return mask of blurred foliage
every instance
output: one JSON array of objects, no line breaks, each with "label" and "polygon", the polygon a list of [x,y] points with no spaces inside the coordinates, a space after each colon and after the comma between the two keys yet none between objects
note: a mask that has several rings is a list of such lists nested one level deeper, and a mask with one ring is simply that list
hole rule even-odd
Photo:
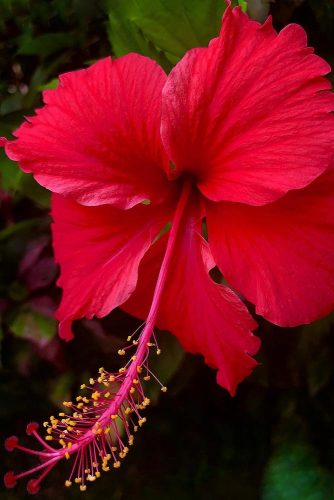
[{"label": "blurred foliage", "polygon": [[[155,0],[105,0],[105,4],[109,17],[109,35],[114,53],[118,56],[131,52],[139,52],[154,59],[168,71],[183,56],[185,52],[193,47],[207,45],[211,39],[217,35],[226,4],[221,0]],[[243,0],[241,2],[233,1],[234,5],[240,4],[245,11],[247,2]]]},{"label": "blurred foliage", "polygon": [[[172,335],[162,332],[159,337],[163,354],[151,360],[156,373],[169,388],[164,396],[152,385],[150,396],[155,401],[148,415],[149,424],[138,435],[137,442],[121,471],[108,473],[86,493],[87,500],[104,497],[114,500],[126,499],[203,499],[326,500],[334,497],[334,316],[330,316],[312,325],[296,329],[280,329],[260,320],[259,333],[264,344],[259,355],[260,365],[251,377],[244,382],[233,399],[216,385],[214,373],[198,358],[184,354]],[[76,339],[67,345],[56,337],[56,323],[53,317],[60,295],[55,283],[58,271],[53,259],[50,237],[49,194],[0,152],[1,183],[0,190],[0,301],[2,352],[2,382],[0,386],[2,435],[22,434],[27,420],[43,420],[58,410],[62,400],[71,398],[80,385],[102,365],[112,370],[118,367],[116,353],[129,333],[137,328],[139,322],[119,311],[100,321],[82,321],[75,325]],[[25,116],[41,105],[41,90],[56,86],[59,73],[87,66],[93,61],[110,54],[120,55],[130,51],[138,51],[156,59],[168,70],[191,47],[205,44],[218,33],[224,0],[0,0],[0,134],[9,137]],[[277,0],[270,5],[275,26],[279,29],[289,22],[299,22],[307,30],[310,42],[319,54],[333,61],[334,31],[334,3],[330,0]],[[49,475],[39,499],[64,499],[65,492],[62,488],[67,463]],[[253,16],[261,20],[268,14],[269,2],[265,0],[248,0],[247,5]],[[5,455],[5,469],[22,469],[29,461],[27,457]],[[26,498],[25,486],[21,483],[15,491],[0,491],[0,499],[8,500]],[[66,490],[66,498],[81,498],[82,494],[72,489]]]}]

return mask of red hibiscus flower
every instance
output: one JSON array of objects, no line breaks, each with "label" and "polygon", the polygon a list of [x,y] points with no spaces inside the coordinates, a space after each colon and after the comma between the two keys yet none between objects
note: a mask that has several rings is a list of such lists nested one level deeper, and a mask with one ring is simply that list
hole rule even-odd
[{"label": "red hibiscus flower", "polygon": [[[331,68],[306,45],[305,31],[293,24],[276,34],[269,19],[262,25],[251,20],[238,8],[225,11],[220,35],[206,48],[191,49],[167,76],[155,62],[134,53],[115,60],[107,58],[86,69],[62,75],[58,89],[44,92],[45,106],[15,132],[16,140],[5,144],[7,155],[54,193],[52,203],[54,250],[62,272],[59,281],[64,293],[57,314],[60,336],[70,340],[72,320],[105,316],[118,306],[146,321],[134,344],[138,348],[127,365],[115,375],[102,370],[87,395],[67,404],[73,414],[47,424],[47,440],[57,440],[63,448],[54,449],[40,437],[34,424],[27,430],[45,445],[43,452],[37,452],[44,461],[39,466],[18,476],[7,472],[6,485],[13,486],[19,477],[41,470],[41,476],[29,482],[29,491],[36,492],[43,477],[60,459],[78,453],[68,484],[75,480],[84,491],[87,481],[100,476],[99,467],[106,470],[110,461],[116,468],[128,449],[114,422],[121,419],[129,445],[134,441],[129,428],[145,422],[140,413],[149,403],[143,392],[144,381],[152,375],[146,363],[150,346],[155,345],[154,326],[172,331],[188,351],[203,354],[207,363],[218,370],[217,382],[234,394],[238,384],[254,369],[259,340],[251,333],[257,326],[237,292],[256,305],[256,312],[279,326],[292,326],[313,321],[334,308],[334,172],[330,169],[334,152],[334,97],[325,76]],[[228,284],[215,283],[208,272],[217,265]],[[14,436],[7,441],[7,449],[22,448]],[[204,226],[209,236],[204,238]]]}]

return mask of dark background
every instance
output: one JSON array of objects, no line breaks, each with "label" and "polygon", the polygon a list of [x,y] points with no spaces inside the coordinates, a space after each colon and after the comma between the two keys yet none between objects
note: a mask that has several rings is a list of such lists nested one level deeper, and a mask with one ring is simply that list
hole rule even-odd
[{"label": "dark background", "polygon": [[[334,497],[334,315],[312,325],[295,329],[280,329],[260,320],[259,335],[264,343],[257,358],[261,364],[239,388],[236,398],[232,398],[216,384],[214,372],[205,366],[201,358],[184,354],[174,338],[165,332],[160,334],[164,354],[152,362],[161,380],[168,385],[168,392],[163,396],[153,384],[149,391],[154,403],[147,413],[148,422],[137,436],[135,445],[120,470],[106,473],[83,494],[73,486],[68,490],[63,487],[68,464],[61,464],[48,477],[38,498],[45,499],[79,498],[84,494],[86,499],[205,499],[326,500]],[[118,311],[101,321],[79,322],[75,325],[76,339],[68,345],[58,339],[53,314],[61,295],[54,283],[58,272],[53,260],[50,239],[49,194],[0,153],[1,178],[0,259],[1,366],[0,411],[2,436],[23,435],[26,423],[32,420],[43,421],[60,410],[61,402],[72,397],[78,387],[103,366],[112,370],[118,367],[117,351],[137,325],[135,320]],[[169,15],[160,16],[166,0],[111,0],[102,2],[85,0],[32,1],[22,0],[0,0],[0,135],[8,136],[41,102],[41,90],[55,86],[58,73],[84,67],[102,56],[138,51],[155,58],[168,70],[193,45],[206,43],[218,32],[223,2],[216,0],[169,0]],[[277,30],[290,22],[298,22],[308,31],[310,45],[329,62],[334,63],[334,4],[331,0],[277,1],[269,5],[254,1],[248,2],[252,17],[263,19],[270,7]],[[2,453],[5,469],[23,470],[31,461],[17,452],[10,454]],[[14,490],[0,492],[1,500],[27,498],[24,481]],[[187,9],[197,36],[196,41],[183,23],[182,9]],[[161,21],[167,29],[166,39],[157,38]],[[176,34],[181,42],[175,45]]]}]

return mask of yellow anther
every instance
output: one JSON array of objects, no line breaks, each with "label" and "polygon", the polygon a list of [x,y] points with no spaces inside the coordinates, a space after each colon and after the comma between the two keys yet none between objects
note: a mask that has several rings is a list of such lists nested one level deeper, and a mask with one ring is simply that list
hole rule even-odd
[{"label": "yellow anther", "polygon": [[70,487],[72,484],[72,482],[68,480],[65,481],[65,486],[68,487]]},{"label": "yellow anther", "polygon": [[138,430],[138,426],[135,425],[134,428],[134,432],[137,432]]},{"label": "yellow anther", "polygon": [[71,459],[70,458],[70,455],[67,451],[65,454],[66,455],[64,455],[67,460]]},{"label": "yellow anther", "polygon": [[120,461],[116,461],[115,463],[114,461],[113,467],[115,468],[119,468],[121,466],[121,462]]},{"label": "yellow anther", "polygon": [[162,387],[161,388],[162,393],[163,392],[167,392],[167,388],[168,387],[164,386]]},{"label": "yellow anther", "polygon": [[122,453],[119,453],[119,457],[122,459],[125,458],[126,454],[124,452],[120,452]]},{"label": "yellow anther", "polygon": [[50,435],[51,434],[53,429],[50,427],[48,428],[47,429],[47,433]]},{"label": "yellow anther", "polygon": [[128,406],[125,410],[125,414],[128,415],[131,413],[132,413],[132,409],[129,407]]},{"label": "yellow anther", "polygon": [[111,394],[110,392],[106,392],[104,395],[105,398],[109,398]]},{"label": "yellow anther", "polygon": [[83,397],[82,400],[83,402],[87,404],[88,402],[89,404],[89,399],[87,397]]},{"label": "yellow anther", "polygon": [[100,396],[100,393],[97,391],[96,391],[92,393],[92,400],[93,398],[96,402],[99,398]]},{"label": "yellow anther", "polygon": [[150,342],[147,342],[147,345],[148,347],[152,347],[154,344]]},{"label": "yellow anther", "polygon": [[74,482],[77,484],[81,483],[81,481],[82,481],[80,477],[78,477],[74,479]]},{"label": "yellow anther", "polygon": [[114,382],[115,380],[115,376],[111,375],[109,377],[109,382]]},{"label": "yellow anther", "polygon": [[99,471],[96,471],[95,473],[95,477],[98,478],[100,478],[101,474]]},{"label": "yellow anther", "polygon": [[126,354],[125,350],[123,349],[119,349],[118,352],[119,355],[122,356]]},{"label": "yellow anther", "polygon": [[138,421],[139,426],[141,427],[146,421],[146,417],[144,417]]},{"label": "yellow anther", "polygon": [[157,349],[156,354],[159,355],[161,354],[161,349]]},{"label": "yellow anther", "polygon": [[105,434],[108,434],[110,431],[110,427],[106,427],[104,431]]},{"label": "yellow anther", "polygon": [[121,367],[119,370],[119,373],[125,373],[126,372],[126,368],[125,367]]},{"label": "yellow anther", "polygon": [[78,404],[77,407],[79,409],[83,408],[84,406],[84,402],[83,404],[82,402]]},{"label": "yellow anther", "polygon": [[111,446],[111,451],[114,452],[118,451],[117,450],[117,447],[113,446],[112,448]]},{"label": "yellow anther", "polygon": [[129,452],[129,448],[128,447],[124,447],[123,449],[123,453],[127,454]]},{"label": "yellow anther", "polygon": [[95,481],[96,479],[95,475],[93,475],[89,474],[86,479],[91,482]]},{"label": "yellow anther", "polygon": [[115,420],[119,417],[118,416],[117,414],[113,414],[112,416],[111,414],[111,419],[114,420]]},{"label": "yellow anther", "polygon": [[57,415],[59,415],[59,417],[64,417],[67,415],[65,413],[61,412]]},{"label": "yellow anther", "polygon": [[84,492],[85,490],[86,492],[87,486],[86,485],[80,485],[80,491]]},{"label": "yellow anther", "polygon": [[133,340],[132,343],[132,344],[136,346],[137,344],[138,346],[138,341],[137,340]]},{"label": "yellow anther", "polygon": [[46,437],[45,435],[45,440],[48,441],[52,441],[53,439],[53,437],[49,435],[47,435]]},{"label": "yellow anther", "polygon": [[139,380],[137,379],[133,379],[133,384],[138,384],[139,382]]},{"label": "yellow anther", "polygon": [[146,381],[149,381],[151,377],[148,375],[142,378]]},{"label": "yellow anther", "polygon": [[67,429],[68,433],[69,432],[73,431],[73,427],[72,426],[68,426]]},{"label": "yellow anther", "polygon": [[100,367],[98,371],[100,374],[104,373],[105,371],[104,367]]},{"label": "yellow anther", "polygon": [[130,394],[134,394],[136,390],[134,387],[131,387],[130,392]]},{"label": "yellow anther", "polygon": [[142,371],[142,367],[141,366],[137,366],[137,372],[139,375]]},{"label": "yellow anther", "polygon": [[128,441],[129,445],[132,446],[134,441],[134,436],[132,435],[130,435]]},{"label": "yellow anther", "polygon": [[96,381],[92,378],[91,379],[90,377],[89,382],[92,386],[95,382]]},{"label": "yellow anther", "polygon": [[82,400],[82,396],[77,396],[76,399],[76,401],[78,401]]},{"label": "yellow anther", "polygon": [[85,389],[86,388],[86,384],[81,384],[80,389]]},{"label": "yellow anther", "polygon": [[131,335],[127,337],[127,342],[130,342],[132,337],[132,335]]},{"label": "yellow anther", "polygon": [[44,428],[48,427],[49,423],[46,421],[44,422],[43,423],[43,427],[46,427]]},{"label": "yellow anther", "polygon": [[98,463],[97,462],[93,462],[92,465],[94,467],[98,467]]},{"label": "yellow anther", "polygon": [[69,449],[72,448],[72,442],[68,442],[67,445],[67,446]]},{"label": "yellow anther", "polygon": [[143,404],[146,406],[148,406],[150,403],[151,402],[149,398],[145,397]]},{"label": "yellow anther", "polygon": [[110,467],[102,465],[102,470],[106,472],[108,472],[110,469]]}]

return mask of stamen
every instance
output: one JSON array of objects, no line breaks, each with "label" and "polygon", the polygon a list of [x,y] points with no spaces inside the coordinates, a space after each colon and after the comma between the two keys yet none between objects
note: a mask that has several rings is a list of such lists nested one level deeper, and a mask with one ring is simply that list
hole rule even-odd
[{"label": "stamen", "polygon": [[[85,491],[89,483],[93,482],[102,475],[100,471],[109,471],[111,467],[118,469],[134,441],[133,433],[147,421],[142,413],[151,403],[144,390],[146,374],[148,373],[147,360],[149,348],[142,338],[145,331],[145,327],[138,337],[138,347],[137,352],[126,365],[122,371],[111,373],[100,367],[97,377],[89,381],[90,385],[82,384],[80,394],[72,401],[63,401],[65,411],[59,413],[57,417],[53,416],[42,425],[46,435],[42,437],[38,432],[38,424],[34,422],[28,424],[26,430],[27,435],[34,437],[38,443],[42,445],[42,450],[23,447],[15,435],[5,439],[5,449],[10,452],[17,450],[39,457],[42,463],[22,473],[7,472],[4,479],[6,488],[13,488],[19,479],[41,472],[39,476],[28,481],[27,490],[32,495],[39,491],[41,482],[59,461],[63,459],[68,460],[76,455],[69,475],[64,484],[69,488],[73,483],[78,484],[80,491]],[[145,358],[144,372],[141,364]],[[160,381],[154,377],[161,386]]]},{"label": "stamen", "polygon": [[4,444],[8,451],[19,450],[40,457],[41,464],[17,475],[11,471],[6,473],[4,479],[6,488],[14,487],[18,479],[41,472],[39,476],[28,481],[27,488],[29,493],[33,494],[38,492],[43,479],[60,460],[75,457],[69,477],[65,480],[65,486],[69,487],[73,482],[79,485],[80,491],[86,491],[87,483],[93,482],[100,477],[101,472],[120,467],[122,461],[126,456],[134,440],[133,434],[147,421],[142,413],[150,403],[144,392],[145,382],[149,381],[152,375],[165,393],[166,389],[148,367],[148,358],[151,347],[155,347],[157,355],[161,353],[153,331],[166,279],[183,213],[191,190],[191,180],[186,179],[176,208],[164,257],[157,281],[150,310],[145,325],[138,330],[139,334],[138,338],[133,339],[134,333],[127,338],[131,345],[120,350],[121,355],[131,347],[136,346],[136,352],[124,366],[112,374],[101,367],[97,377],[89,379],[89,385],[82,384],[80,389],[84,392],[71,401],[62,402],[66,412],[59,413],[58,417],[51,416],[48,422],[44,422],[43,426],[46,432],[44,439],[38,432],[38,424],[30,423],[27,427],[27,434],[35,438],[42,447],[42,451],[23,447],[15,436],[8,438]]}]

